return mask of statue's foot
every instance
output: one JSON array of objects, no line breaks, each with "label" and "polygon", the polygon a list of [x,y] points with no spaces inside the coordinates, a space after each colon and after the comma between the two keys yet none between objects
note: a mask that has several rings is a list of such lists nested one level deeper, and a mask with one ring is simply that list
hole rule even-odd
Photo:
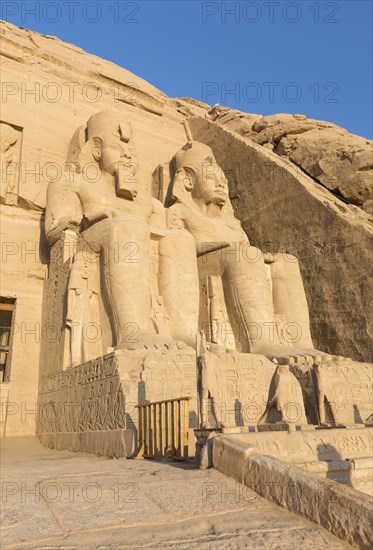
[{"label": "statue's foot", "polygon": [[171,350],[169,351],[178,350],[193,350],[187,344],[181,341],[176,341],[169,337],[157,334],[144,332],[139,332],[128,341],[124,341],[117,345],[115,349],[138,350]]},{"label": "statue's foot", "polygon": [[310,348],[298,348],[272,344],[266,344],[254,348],[251,353],[254,353],[264,355],[271,360],[275,360],[279,363],[288,363],[291,358],[298,359],[303,357],[303,361],[307,361],[310,359],[314,362],[318,362],[321,360],[331,359],[331,355],[316,349]]},{"label": "statue's foot", "polygon": [[233,349],[229,347],[227,347],[221,344],[211,343],[207,343],[207,348],[210,353],[217,353],[215,354],[226,353],[230,354],[234,353],[238,353],[236,349]]}]

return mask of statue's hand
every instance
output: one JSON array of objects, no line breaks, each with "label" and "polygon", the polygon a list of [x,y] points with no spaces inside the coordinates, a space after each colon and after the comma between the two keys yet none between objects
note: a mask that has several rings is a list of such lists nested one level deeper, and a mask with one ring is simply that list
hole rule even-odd
[{"label": "statue's hand", "polygon": [[59,240],[62,235],[63,231],[70,229],[76,231],[80,226],[82,218],[78,216],[73,218],[69,217],[64,217],[60,218],[54,223],[49,231],[47,236],[49,241],[53,244]]},{"label": "statue's hand", "polygon": [[65,229],[75,229],[79,227],[81,223],[82,219],[81,217],[77,216],[70,219],[67,219]]}]

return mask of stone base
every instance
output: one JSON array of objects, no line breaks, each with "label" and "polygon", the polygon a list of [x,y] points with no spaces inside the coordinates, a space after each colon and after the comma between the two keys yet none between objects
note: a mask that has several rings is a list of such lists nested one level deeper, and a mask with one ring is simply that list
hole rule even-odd
[{"label": "stone base", "polygon": [[[373,545],[373,532],[371,527],[372,507],[372,502],[369,496],[353,488],[337,484],[331,481],[279,458],[262,453],[252,446],[252,442],[248,443],[248,435],[246,441],[233,435],[218,434],[212,440],[212,459],[213,467],[252,489],[262,496],[321,525],[341,539],[356,547],[363,549],[370,549]],[[302,435],[295,432],[291,434],[273,433],[269,435],[264,434],[255,434],[262,438],[266,438],[268,445],[276,446],[276,442],[271,441],[273,437],[286,436],[288,441],[295,436]],[[356,435],[359,440],[361,435]]]},{"label": "stone base", "polygon": [[266,431],[254,433],[224,435],[256,452],[282,459],[308,471],[312,472],[367,493],[372,494],[373,488],[373,428],[348,428],[284,431]]},{"label": "stone base", "polygon": [[132,430],[117,429],[113,430],[103,430],[79,433],[75,432],[49,433],[39,434],[40,441],[48,448],[60,451],[67,450],[78,452],[92,453],[98,456],[104,456],[112,458],[128,457],[132,455],[134,448],[134,434]]},{"label": "stone base", "polygon": [[105,356],[59,373],[45,377],[40,380],[37,434],[43,444],[58,450],[67,450],[92,453],[107,456],[133,456],[138,452],[139,405],[152,402],[189,396],[190,456],[194,456],[194,440],[193,429],[198,427],[197,381],[195,353],[191,350],[183,351],[132,351],[118,350]]},{"label": "stone base", "polygon": [[295,431],[311,431],[316,429],[317,427],[313,425],[309,424],[305,424],[299,425],[282,422],[271,424],[258,424],[256,432],[281,431],[286,431],[290,432]]}]

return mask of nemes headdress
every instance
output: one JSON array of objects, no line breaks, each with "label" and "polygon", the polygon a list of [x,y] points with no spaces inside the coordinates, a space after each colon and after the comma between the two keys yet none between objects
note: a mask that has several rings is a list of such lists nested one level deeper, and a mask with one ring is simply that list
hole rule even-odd
[{"label": "nemes headdress", "polygon": [[132,138],[132,128],[129,121],[121,120],[120,114],[108,111],[102,111],[89,118],[87,125],[87,141],[96,137],[102,138],[108,136],[112,136],[119,137],[122,141],[129,142]]},{"label": "nemes headdress", "polygon": [[85,126],[80,126],[75,132],[70,142],[67,157],[67,170],[71,170],[79,172],[80,168],[80,155],[86,143],[95,138],[105,139],[114,137],[128,143],[132,138],[132,127],[130,122],[123,119],[120,113],[108,111],[102,111],[91,116]]},{"label": "nemes headdress", "polygon": [[197,176],[202,177],[205,164],[216,163],[212,149],[208,146],[202,143],[195,141],[191,141],[183,146],[175,155],[173,160],[174,168],[174,175],[180,168],[190,168]]}]

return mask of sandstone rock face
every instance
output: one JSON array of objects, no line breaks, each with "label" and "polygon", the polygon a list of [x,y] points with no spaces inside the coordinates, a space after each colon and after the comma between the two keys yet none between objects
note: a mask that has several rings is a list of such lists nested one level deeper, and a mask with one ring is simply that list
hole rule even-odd
[{"label": "sandstone rock face", "polygon": [[219,107],[215,107],[210,113],[213,120],[230,130],[238,133],[290,160],[307,174],[348,203],[356,205],[372,215],[373,211],[373,142],[352,134],[332,123],[310,119],[303,115],[280,114],[267,116],[251,115]]},{"label": "sandstone rock face", "polygon": [[360,209],[344,203],[314,181],[287,159],[281,158],[273,152],[204,118],[196,117],[188,119],[194,139],[201,141],[211,147],[230,184],[230,196],[235,212],[250,240],[251,244],[266,252],[277,252],[294,255],[299,261],[310,311],[311,329],[314,347],[340,355],[364,361],[371,361],[372,316],[370,299],[372,295],[371,264],[371,252],[373,244],[373,231],[368,215]]},{"label": "sandstone rock face", "polygon": [[[132,73],[52,37],[45,36],[1,22],[1,64],[3,91],[1,115],[2,149],[5,160],[1,177],[2,235],[2,264],[1,297],[15,302],[11,377],[6,386],[1,387],[2,399],[9,401],[8,418],[0,418],[5,434],[35,433],[40,351],[56,337],[52,318],[47,332],[42,320],[43,282],[53,261],[44,233],[47,185],[64,181],[71,137],[94,115],[101,111],[110,111],[131,122],[139,164],[139,179],[150,191],[154,169],[167,164],[186,142],[195,139],[210,145],[228,180],[234,210],[253,246],[269,252],[284,251],[298,257],[308,300],[314,345],[324,350],[361,360],[369,360],[370,314],[369,251],[372,244],[367,214],[358,207],[345,205],[314,179],[365,209],[369,199],[366,193],[370,165],[366,140],[357,137],[349,149],[342,144],[352,136],[332,124],[311,121],[300,115],[278,115],[273,118],[216,109],[209,113],[209,105],[187,98],[172,99]],[[341,151],[322,159],[314,137],[306,143],[296,141],[315,134],[325,137],[325,151]],[[178,254],[184,254],[184,249],[178,246]],[[164,188],[169,184],[165,173]]]}]

